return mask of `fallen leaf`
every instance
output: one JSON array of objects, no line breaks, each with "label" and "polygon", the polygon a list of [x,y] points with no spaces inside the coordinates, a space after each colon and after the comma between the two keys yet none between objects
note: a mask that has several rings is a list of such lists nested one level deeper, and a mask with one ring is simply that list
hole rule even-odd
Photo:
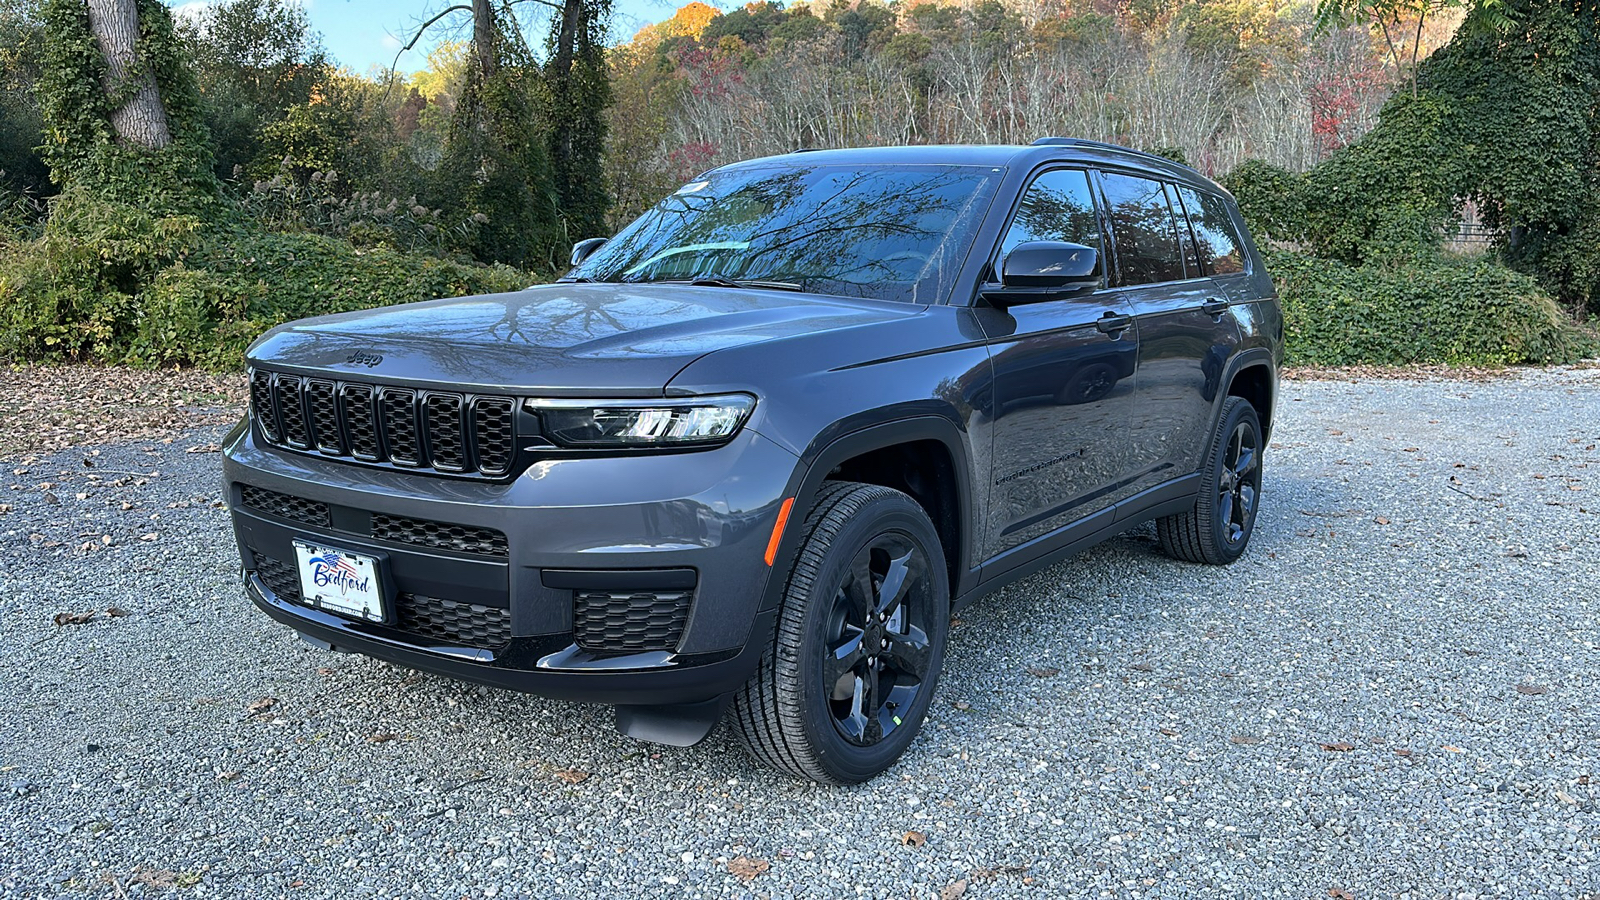
[{"label": "fallen leaf", "polygon": [[743,882],[748,884],[761,875],[765,874],[770,868],[770,864],[767,860],[742,856],[730,860],[727,864],[728,871]]},{"label": "fallen leaf", "polygon": [[555,772],[553,777],[569,785],[575,785],[584,782],[591,776],[590,772],[574,768],[567,768]]},{"label": "fallen leaf", "polygon": [[1319,746],[1323,751],[1338,752],[1347,752],[1355,749],[1353,744],[1343,741],[1339,741],[1334,743],[1320,743]]},{"label": "fallen leaf", "polygon": [[1131,668],[1137,671],[1144,672],[1153,672],[1154,668],[1152,664],[1142,662],[1131,665]]},{"label": "fallen leaf", "polygon": [[1176,737],[1180,734],[1175,730],[1163,727],[1157,730],[1162,734],[1169,737]]},{"label": "fallen leaf", "polygon": [[1038,678],[1046,678],[1053,677],[1060,674],[1060,669],[1052,667],[1031,666],[1027,668],[1027,672],[1031,675]]},{"label": "fallen leaf", "polygon": [[1238,734],[1231,737],[1230,741],[1236,744],[1243,745],[1254,745],[1262,743],[1262,738],[1249,735]]},{"label": "fallen leaf", "polygon": [[1519,693],[1527,695],[1540,695],[1548,693],[1550,689],[1547,686],[1522,683],[1515,685],[1515,690]]},{"label": "fallen leaf", "polygon": [[53,618],[54,623],[58,626],[86,624],[94,619],[96,615],[95,611],[91,610],[86,612],[76,613],[65,612],[57,613]]},{"label": "fallen leaf", "polygon": [[924,833],[917,831],[906,831],[901,837],[900,841],[901,845],[919,848],[925,845],[927,839]]},{"label": "fallen leaf", "polygon": [[144,542],[149,542],[157,540],[159,536],[157,533],[146,533],[141,535],[140,540]]},{"label": "fallen leaf", "polygon": [[1327,895],[1334,900],[1355,900],[1355,895],[1350,891],[1340,888],[1330,888]]},{"label": "fallen leaf", "polygon": [[1451,745],[1445,745],[1441,748],[1445,751],[1453,753],[1463,753],[1467,751]]},{"label": "fallen leaf", "polygon": [[940,900],[957,900],[963,896],[967,891],[969,884],[968,880],[962,879],[951,883],[942,888],[939,895]]},{"label": "fallen leaf", "polygon": [[130,616],[129,612],[116,606],[111,606],[106,609],[106,614],[113,618],[120,618]]},{"label": "fallen leaf", "polygon": [[274,697],[263,697],[249,704],[248,709],[249,713],[253,715],[260,715],[270,710],[279,703],[278,699]]},{"label": "fallen leaf", "polygon": [[397,734],[388,732],[379,732],[368,736],[367,741],[370,743],[382,743],[394,740],[399,736]]},{"label": "fallen leaf", "polygon": [[192,446],[186,449],[186,453],[194,454],[203,453],[211,453],[220,452],[221,448],[219,444],[212,443],[202,445]]},{"label": "fallen leaf", "polygon": [[1405,749],[1401,748],[1394,751],[1396,755],[1403,757],[1411,757],[1414,753],[1409,749]]},{"label": "fallen leaf", "polygon": [[1375,518],[1376,524],[1383,525],[1387,525],[1391,524],[1390,520],[1385,517],[1380,516]]},{"label": "fallen leaf", "polygon": [[967,711],[971,709],[970,703],[963,701],[956,701],[952,704],[955,709],[962,711]]},{"label": "fallen leaf", "polygon": [[1556,798],[1561,802],[1568,805],[1577,805],[1577,801],[1572,796],[1561,790],[1557,790],[1555,793]]}]

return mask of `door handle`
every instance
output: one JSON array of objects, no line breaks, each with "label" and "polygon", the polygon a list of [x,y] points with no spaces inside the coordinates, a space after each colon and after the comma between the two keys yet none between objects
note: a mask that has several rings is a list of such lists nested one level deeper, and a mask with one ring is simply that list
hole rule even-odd
[{"label": "door handle", "polygon": [[1221,316],[1231,305],[1231,301],[1218,297],[1209,297],[1201,304],[1200,309],[1207,314],[1213,316]]},{"label": "door handle", "polygon": [[1133,321],[1130,316],[1107,311],[1096,323],[1096,327],[1102,332],[1115,336],[1132,325]]}]

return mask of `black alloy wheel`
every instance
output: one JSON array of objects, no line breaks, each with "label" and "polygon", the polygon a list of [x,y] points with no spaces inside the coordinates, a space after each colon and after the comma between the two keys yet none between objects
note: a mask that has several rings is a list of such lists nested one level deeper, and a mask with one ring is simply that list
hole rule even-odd
[{"label": "black alloy wheel", "polygon": [[1174,558],[1190,562],[1225,565],[1241,557],[1248,545],[1259,510],[1262,479],[1263,438],[1258,414],[1252,405],[1238,396],[1225,399],[1203,468],[1200,494],[1193,509],[1157,520],[1157,532],[1163,551]]},{"label": "black alloy wheel", "polygon": [[924,624],[932,613],[926,557],[908,535],[886,531],[858,551],[835,594],[826,632],[831,633],[828,654],[822,658],[822,682],[835,726],[847,741],[862,747],[880,742],[904,724],[903,712],[910,709],[927,683],[932,647]]},{"label": "black alloy wheel", "polygon": [[782,771],[827,784],[860,783],[884,771],[906,751],[918,732],[937,686],[949,621],[949,578],[940,537],[922,507],[908,495],[885,487],[847,482],[826,482],[803,523],[800,542],[785,589],[777,628],[754,677],[735,695],[728,718],[753,756]]}]

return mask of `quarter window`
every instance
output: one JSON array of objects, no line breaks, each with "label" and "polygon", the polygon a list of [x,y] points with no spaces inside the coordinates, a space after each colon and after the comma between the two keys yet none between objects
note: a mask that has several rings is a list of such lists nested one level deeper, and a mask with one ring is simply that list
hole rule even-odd
[{"label": "quarter window", "polygon": [[1102,180],[1111,224],[1112,236],[1123,285],[1133,285],[1182,280],[1185,276],[1184,265],[1179,246],[1174,219],[1162,182],[1126,175],[1106,173]]},{"label": "quarter window", "polygon": [[1013,221],[1002,242],[1000,257],[1001,262],[1019,244],[1030,241],[1055,241],[1079,244],[1099,250],[1101,246],[1099,225],[1096,215],[1087,173],[1081,170],[1053,170],[1041,174],[1025,192]]},{"label": "quarter window", "polygon": [[1226,275],[1244,272],[1243,258],[1237,233],[1225,201],[1213,195],[1203,194],[1182,186],[1177,188],[1188,217],[1198,249],[1203,272],[1207,275]]}]

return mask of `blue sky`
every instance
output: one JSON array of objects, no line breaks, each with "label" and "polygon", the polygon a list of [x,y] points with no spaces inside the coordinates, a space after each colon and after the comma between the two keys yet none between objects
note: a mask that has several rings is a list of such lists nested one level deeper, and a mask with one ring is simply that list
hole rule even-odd
[{"label": "blue sky", "polygon": [[[340,63],[361,74],[374,65],[387,67],[394,59],[396,51],[425,19],[453,4],[447,0],[299,0],[307,10],[313,29],[321,33],[326,50]],[[626,39],[644,25],[667,19],[684,0],[614,0],[613,39]],[[458,37],[465,37],[470,15],[459,11],[437,24],[413,49],[402,56],[398,67],[411,72],[426,66],[426,49],[435,41],[452,36],[452,24]],[[204,5],[207,0],[167,0],[175,10]],[[533,4],[522,4],[518,10],[545,10]],[[540,20],[535,30],[542,40],[545,20]],[[714,7],[727,5],[708,0]]]}]

